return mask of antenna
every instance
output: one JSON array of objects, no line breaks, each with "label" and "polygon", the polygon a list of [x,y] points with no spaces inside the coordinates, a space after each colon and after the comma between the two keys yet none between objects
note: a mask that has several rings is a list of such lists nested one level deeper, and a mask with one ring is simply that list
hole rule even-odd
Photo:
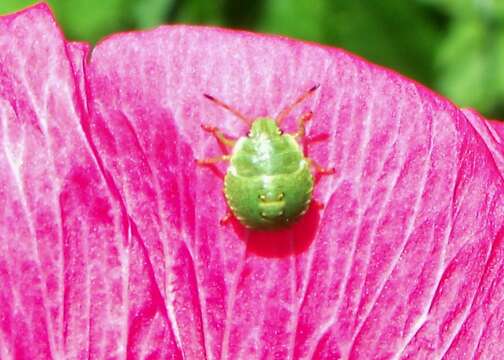
[{"label": "antenna", "polygon": [[284,108],[279,114],[276,118],[276,122],[279,127],[281,123],[295,107],[301,103],[315,92],[320,86],[320,84],[316,84],[308,90],[302,95],[298,98],[290,105]]},{"label": "antenna", "polygon": [[249,119],[248,119],[238,111],[228,105],[220,100],[212,96],[207,94],[203,94],[204,97],[213,102],[217,105],[220,106],[234,114],[234,115],[247,124],[251,123],[250,122]]}]

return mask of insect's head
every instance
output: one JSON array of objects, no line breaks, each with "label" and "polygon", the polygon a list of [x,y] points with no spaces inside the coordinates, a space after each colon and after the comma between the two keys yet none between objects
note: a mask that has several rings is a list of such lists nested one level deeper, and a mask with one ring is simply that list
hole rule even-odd
[{"label": "insect's head", "polygon": [[257,137],[262,135],[264,136],[271,137],[281,135],[282,133],[274,119],[265,117],[261,118],[257,118],[252,124],[248,136],[251,137]]}]

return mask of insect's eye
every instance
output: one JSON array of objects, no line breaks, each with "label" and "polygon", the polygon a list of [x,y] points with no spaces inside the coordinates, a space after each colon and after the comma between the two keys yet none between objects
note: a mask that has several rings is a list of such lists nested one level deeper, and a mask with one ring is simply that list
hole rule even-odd
[{"label": "insect's eye", "polygon": [[278,135],[283,135],[284,132],[280,129],[278,129],[278,133],[277,131]]}]

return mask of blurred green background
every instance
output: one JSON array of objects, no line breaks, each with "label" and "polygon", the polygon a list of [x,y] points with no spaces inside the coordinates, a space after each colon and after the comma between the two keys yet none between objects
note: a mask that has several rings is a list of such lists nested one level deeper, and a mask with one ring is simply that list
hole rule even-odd
[{"label": "blurred green background", "polygon": [[[68,38],[74,40],[83,40],[94,43],[107,34],[119,31],[154,27],[160,24],[188,23],[195,24],[208,24],[278,34],[344,48],[374,62],[394,69],[434,89],[464,107],[472,107],[490,118],[504,119],[504,0],[240,0],[48,0]],[[24,0],[0,0],[0,13],[14,12],[36,2]]]}]

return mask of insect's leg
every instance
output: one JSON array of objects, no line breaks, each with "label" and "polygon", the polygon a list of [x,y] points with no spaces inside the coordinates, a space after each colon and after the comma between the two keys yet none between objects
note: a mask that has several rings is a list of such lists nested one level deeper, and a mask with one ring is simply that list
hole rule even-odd
[{"label": "insect's leg", "polygon": [[307,113],[302,114],[298,120],[298,128],[294,135],[297,139],[302,139],[305,135],[305,126],[307,121],[311,120],[313,116],[313,112],[311,111],[305,112]]},{"label": "insect's leg", "polygon": [[218,129],[216,127],[205,124],[202,124],[201,126],[203,130],[210,133],[216,138],[218,142],[227,147],[233,147],[236,141],[226,136]]},{"label": "insect's leg", "polygon": [[205,165],[214,164],[223,161],[229,161],[230,159],[230,155],[224,155],[220,156],[203,159],[197,159],[196,161],[198,165]]},{"label": "insect's leg", "polygon": [[313,159],[309,158],[308,160],[310,164],[315,170],[315,175],[318,176],[326,175],[330,175],[335,173],[335,169],[333,168],[324,168],[321,166],[316,162]]},{"label": "insect's leg", "polygon": [[222,225],[226,225],[230,220],[232,216],[232,214],[230,210],[228,209],[224,217],[220,219],[220,224]]}]

